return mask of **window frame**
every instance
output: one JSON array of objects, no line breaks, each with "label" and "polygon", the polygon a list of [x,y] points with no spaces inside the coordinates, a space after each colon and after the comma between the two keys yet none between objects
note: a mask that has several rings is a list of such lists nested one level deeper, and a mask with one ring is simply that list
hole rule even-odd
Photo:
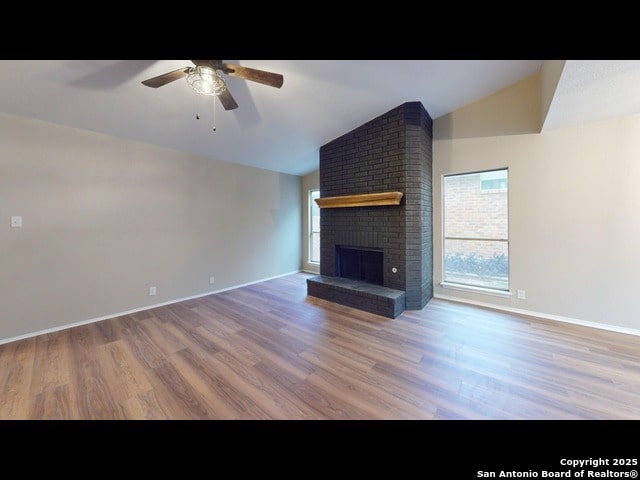
[{"label": "window frame", "polygon": [[[312,213],[313,209],[313,205],[317,205],[314,200],[314,198],[320,198],[320,188],[308,189],[308,222],[307,257],[308,263],[318,265],[320,264],[320,252],[318,252],[318,259],[316,260],[312,259],[313,246],[313,242],[314,234],[320,235],[320,227],[318,223],[318,231],[313,230],[313,217]],[[317,197],[313,196],[317,193]]]},{"label": "window frame", "polygon": [[[467,290],[501,296],[511,296],[511,266],[510,255],[511,251],[510,236],[509,207],[510,203],[509,196],[509,167],[498,167],[485,170],[463,172],[443,174],[441,178],[441,201],[442,209],[441,213],[442,231],[441,239],[442,241],[441,255],[442,277],[441,286],[462,290]],[[491,238],[475,237],[446,236],[446,188],[445,183],[447,177],[465,176],[470,175],[481,175],[479,184],[480,194],[493,193],[506,193],[507,208],[506,215],[506,238]],[[506,242],[507,258],[507,265],[506,288],[497,288],[448,280],[446,280],[446,269],[445,260],[447,251],[446,246],[446,240],[501,242]],[[500,171],[505,171],[507,176],[506,188],[482,190],[482,175],[488,175],[490,178]]]}]

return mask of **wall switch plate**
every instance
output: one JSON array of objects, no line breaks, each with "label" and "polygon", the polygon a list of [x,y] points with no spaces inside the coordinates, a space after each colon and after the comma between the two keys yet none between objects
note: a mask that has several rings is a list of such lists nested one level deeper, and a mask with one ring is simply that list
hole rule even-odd
[{"label": "wall switch plate", "polygon": [[210,276],[209,283],[210,284],[214,284],[215,282],[215,278],[214,276]]},{"label": "wall switch plate", "polygon": [[520,299],[526,299],[526,294],[525,290],[523,290],[519,289],[518,291],[517,289],[517,298]]},{"label": "wall switch plate", "polygon": [[157,291],[155,286],[153,286],[149,288],[149,295],[151,296],[156,295]]},{"label": "wall switch plate", "polygon": [[14,228],[18,228],[22,227],[22,216],[12,216],[11,219],[11,227]]}]

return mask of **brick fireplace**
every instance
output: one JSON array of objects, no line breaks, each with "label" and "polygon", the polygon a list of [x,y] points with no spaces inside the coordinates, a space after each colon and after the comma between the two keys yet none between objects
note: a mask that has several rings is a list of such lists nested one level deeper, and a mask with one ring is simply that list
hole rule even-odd
[{"label": "brick fireplace", "polygon": [[308,295],[368,311],[394,319],[406,309],[422,309],[433,295],[432,270],[432,119],[420,102],[407,102],[328,143],[320,148],[320,198],[387,192],[400,192],[404,195],[398,205],[362,206],[343,208],[322,207],[320,215],[320,275],[307,279]]}]

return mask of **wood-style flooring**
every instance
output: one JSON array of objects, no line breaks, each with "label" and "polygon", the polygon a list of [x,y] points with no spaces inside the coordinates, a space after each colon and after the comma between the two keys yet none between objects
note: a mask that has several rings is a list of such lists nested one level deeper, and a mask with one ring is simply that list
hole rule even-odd
[{"label": "wood-style flooring", "polygon": [[0,350],[0,419],[578,419],[640,419],[640,337],[532,318],[434,299],[422,311],[407,311],[393,320],[306,296],[306,274],[301,273],[209,296],[1,345]]}]

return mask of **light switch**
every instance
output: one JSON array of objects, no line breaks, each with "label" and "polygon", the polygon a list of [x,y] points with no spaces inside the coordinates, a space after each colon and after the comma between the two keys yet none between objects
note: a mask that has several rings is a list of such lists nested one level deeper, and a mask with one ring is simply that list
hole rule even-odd
[{"label": "light switch", "polygon": [[11,219],[11,227],[15,228],[19,228],[22,227],[22,216],[12,216]]}]

